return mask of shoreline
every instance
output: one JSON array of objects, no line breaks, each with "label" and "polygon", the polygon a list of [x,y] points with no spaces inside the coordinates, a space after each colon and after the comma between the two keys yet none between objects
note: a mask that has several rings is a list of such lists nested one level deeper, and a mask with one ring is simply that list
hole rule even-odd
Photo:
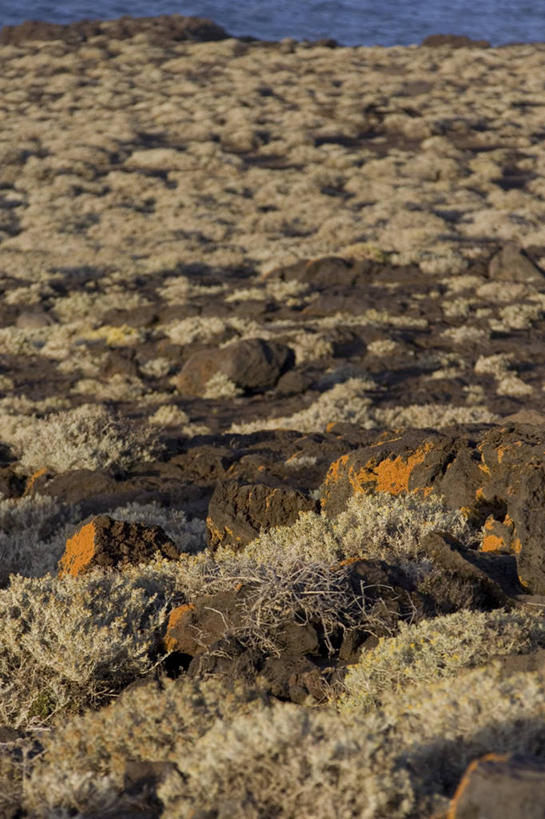
[{"label": "shoreline", "polygon": [[[217,41],[225,39],[235,39],[243,42],[276,45],[286,40],[315,46],[326,45],[332,48],[411,48],[447,46],[453,48],[487,48],[492,47],[489,41],[463,35],[438,33],[426,36],[421,42],[409,45],[398,45],[384,46],[359,44],[347,46],[328,36],[312,40],[289,38],[277,41],[259,38],[252,35],[236,35],[228,32],[210,19],[176,14],[166,14],[153,16],[139,17],[128,15],[106,20],[86,18],[68,23],[59,23],[30,19],[18,24],[0,26],[0,45],[17,45],[34,40],[42,41],[59,40],[76,45],[98,36],[109,35],[116,39],[127,39],[142,33],[149,33],[155,42],[160,37],[165,45],[169,40],[177,42],[186,40],[196,42]],[[501,48],[524,43],[507,43],[494,48]]]}]

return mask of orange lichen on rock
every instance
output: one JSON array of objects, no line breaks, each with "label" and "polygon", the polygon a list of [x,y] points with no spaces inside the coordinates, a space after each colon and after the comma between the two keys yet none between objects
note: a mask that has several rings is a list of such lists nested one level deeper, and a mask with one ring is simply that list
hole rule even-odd
[{"label": "orange lichen on rock", "polygon": [[340,477],[345,471],[345,467],[348,461],[349,455],[345,454],[330,464],[325,480],[326,483],[334,483],[338,481]]},{"label": "orange lichen on rock", "polygon": [[482,552],[497,552],[502,550],[505,548],[505,544],[504,539],[494,534],[490,534],[483,537],[482,548]]},{"label": "orange lichen on rock", "polygon": [[450,805],[446,819],[457,819],[457,808],[462,795],[466,791],[473,774],[479,765],[488,762],[505,762],[508,758],[506,754],[489,753],[472,761],[467,768],[462,778],[459,783]]},{"label": "orange lichen on rock", "polygon": [[512,542],[512,550],[515,554],[519,554],[520,553],[522,548],[522,544],[519,537],[515,537]]},{"label": "orange lichen on rock", "polygon": [[432,445],[428,443],[418,449],[412,454],[405,458],[398,456],[394,459],[388,458],[380,462],[375,466],[367,465],[358,472],[348,476],[355,493],[364,493],[364,484],[371,481],[375,482],[376,491],[392,494],[398,494],[409,489],[409,479],[415,467],[423,462]]},{"label": "orange lichen on rock", "polygon": [[485,531],[482,543],[481,550],[485,552],[500,552],[507,553],[512,550],[512,546],[514,529],[514,524],[512,518],[506,513],[503,522],[495,518],[491,513],[487,518],[483,527]]},{"label": "orange lichen on rock", "polygon": [[365,558],[359,556],[358,557],[346,558],[330,566],[330,571],[335,572],[333,571],[338,571],[341,569],[359,562]]},{"label": "orange lichen on rock", "polygon": [[48,472],[47,468],[45,467],[39,469],[30,476],[27,481],[24,492],[25,497],[31,492],[33,486],[38,479]]},{"label": "orange lichen on rock", "polygon": [[163,642],[167,651],[175,651],[177,647],[177,639],[174,632],[179,627],[187,621],[191,619],[195,606],[192,604],[184,604],[177,607],[171,611],[168,622],[165,635]]},{"label": "orange lichen on rock", "polygon": [[96,534],[96,527],[94,521],[91,521],[76,532],[72,537],[67,540],[64,553],[59,564],[59,578],[68,575],[77,576],[88,568],[96,552],[95,542]]},{"label": "orange lichen on rock", "polygon": [[498,464],[502,463],[504,456],[511,446],[519,447],[523,445],[521,441],[517,441],[507,445],[508,444],[498,446],[496,450]]},{"label": "orange lichen on rock", "polygon": [[[389,457],[379,461],[372,459],[359,469],[347,465],[350,455],[343,455],[330,465],[325,481],[326,485],[338,482],[342,477],[346,477],[350,484],[354,494],[367,494],[369,484],[372,491],[384,492],[390,494],[398,494],[409,490],[409,479],[415,467],[423,462],[427,454],[432,447],[432,443],[427,443],[406,456]],[[426,496],[432,491],[432,487],[426,487],[422,490]]]}]

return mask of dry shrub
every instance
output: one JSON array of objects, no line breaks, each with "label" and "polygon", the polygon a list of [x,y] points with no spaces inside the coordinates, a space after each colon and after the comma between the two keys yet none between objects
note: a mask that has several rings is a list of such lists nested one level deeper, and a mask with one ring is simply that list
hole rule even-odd
[{"label": "dry shrub", "polygon": [[76,469],[124,469],[135,463],[151,460],[158,454],[159,448],[155,431],[148,425],[139,427],[118,416],[111,410],[101,405],[85,404],[73,410],[54,414],[23,428],[14,445],[19,452],[21,467],[30,472],[43,468],[48,468],[60,473]]},{"label": "dry shrub", "polygon": [[148,673],[153,665],[150,654],[165,623],[174,585],[168,565],[164,569],[149,567],[130,569],[121,574],[95,572],[80,578],[46,578],[34,579],[12,576],[10,586],[0,592],[1,647],[0,652],[0,680],[2,695],[0,702],[0,722],[18,727],[47,723],[55,714],[73,711],[105,701],[133,680]]},{"label": "dry shrub", "polygon": [[[372,495],[354,496],[349,499],[346,509],[335,518],[312,512],[303,513],[292,526],[275,528],[264,532],[245,548],[245,556],[259,562],[273,565],[288,564],[301,560],[331,564],[349,558],[378,558],[400,566],[408,573],[416,577],[429,569],[430,563],[427,555],[420,547],[421,540],[429,531],[440,530],[449,532],[466,545],[477,537],[477,531],[470,526],[462,513],[448,508],[444,499],[439,496],[420,498],[410,494],[395,496],[383,492]],[[215,554],[218,561],[230,552],[219,549]]]},{"label": "dry shrub", "polygon": [[495,656],[527,653],[539,647],[545,647],[545,621],[541,613],[498,610],[490,612],[469,611],[465,610],[413,624],[399,623],[399,634],[393,637],[381,638],[377,646],[363,653],[359,662],[350,667],[344,681],[344,691],[338,703],[342,710],[368,710],[380,704],[385,695],[396,695],[409,685],[417,683],[431,683],[440,678],[456,676],[462,668],[483,665]]},{"label": "dry shrub", "polygon": [[59,727],[44,739],[44,752],[25,783],[24,807],[35,817],[77,813],[119,811],[125,805],[124,776],[129,761],[171,762],[158,788],[164,817],[190,817],[196,811],[211,811],[215,816],[237,818],[272,816],[282,819],[338,816],[365,819],[393,819],[425,817],[446,809],[456,783],[471,758],[491,751],[545,754],[545,679],[535,673],[504,676],[493,666],[466,672],[453,679],[412,687],[386,701],[383,709],[374,713],[336,714],[331,708],[313,709],[281,703],[270,704],[250,693],[229,691],[212,681],[198,685],[186,680],[143,686],[124,693],[120,699],[98,713],[87,713]]},{"label": "dry shrub", "polygon": [[285,626],[296,622],[302,625],[311,621],[320,625],[326,643],[333,652],[330,637],[336,631],[366,624],[365,607],[360,596],[348,582],[348,569],[342,566],[333,572],[331,565],[319,560],[307,561],[289,558],[266,562],[258,561],[253,557],[223,555],[218,561],[204,555],[185,564],[176,577],[178,592],[191,602],[201,596],[231,591],[243,585],[245,593],[240,602],[240,621],[236,629],[230,629],[229,634],[237,639],[238,643],[266,654],[281,656]]},{"label": "dry shrub", "polygon": [[10,574],[16,573],[38,577],[55,570],[56,563],[62,553],[66,539],[75,523],[80,519],[79,507],[64,507],[50,497],[37,496],[18,499],[7,499],[0,501],[0,587],[5,586]]}]

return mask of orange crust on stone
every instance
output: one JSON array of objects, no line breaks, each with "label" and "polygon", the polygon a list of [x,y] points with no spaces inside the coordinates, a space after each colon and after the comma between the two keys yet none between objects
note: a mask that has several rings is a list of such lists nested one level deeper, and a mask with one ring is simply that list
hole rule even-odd
[{"label": "orange crust on stone", "polygon": [[[342,456],[331,464],[325,479],[326,486],[339,480],[342,475],[346,476],[353,489],[353,494],[367,494],[366,484],[374,484],[374,491],[396,495],[409,490],[409,480],[414,468],[423,462],[427,454],[434,445],[430,442],[420,447],[411,454],[404,457],[400,455],[394,458],[386,458],[376,463],[373,458],[363,467],[356,471],[353,467],[346,468],[349,456],[348,454]],[[422,491],[426,497],[432,490],[432,487],[424,487],[415,491]]]},{"label": "orange crust on stone", "polygon": [[512,542],[512,550],[515,554],[519,554],[522,548],[522,544],[519,537],[515,537]]},{"label": "orange crust on stone", "polygon": [[503,460],[504,455],[509,450],[511,446],[518,447],[522,445],[522,441],[516,441],[510,444],[499,445],[496,450],[497,459],[499,464],[501,464]]},{"label": "orange crust on stone", "polygon": [[472,774],[481,763],[491,761],[503,762],[508,760],[508,755],[493,753],[489,753],[472,761],[467,768],[462,778],[459,783],[455,793],[451,801],[449,809],[447,814],[446,819],[456,819],[457,809],[457,804],[468,786]]},{"label": "orange crust on stone", "polygon": [[39,469],[30,476],[27,481],[25,487],[23,495],[25,496],[29,494],[35,482],[43,475],[49,470],[45,467]]},{"label": "orange crust on stone", "polygon": [[496,535],[490,534],[483,537],[482,548],[482,552],[494,552],[501,551],[505,546],[504,539]]},{"label": "orange crust on stone", "polygon": [[59,577],[63,577],[67,575],[77,576],[84,572],[89,566],[95,554],[95,546],[96,528],[94,522],[91,521],[80,529],[70,538],[66,542],[65,550],[60,562]]},{"label": "orange crust on stone", "polygon": [[163,643],[167,651],[176,651],[177,640],[171,633],[181,621],[189,615],[195,608],[194,604],[183,604],[172,610],[170,614]]}]

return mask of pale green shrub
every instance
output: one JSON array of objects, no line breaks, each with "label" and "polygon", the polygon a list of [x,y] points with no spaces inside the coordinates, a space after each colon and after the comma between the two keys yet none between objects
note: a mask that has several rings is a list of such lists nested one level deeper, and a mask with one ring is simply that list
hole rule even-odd
[{"label": "pale green shrub", "polygon": [[243,691],[232,692],[211,682],[198,685],[189,681],[164,682],[162,690],[150,685],[125,693],[121,698],[103,711],[78,717],[45,739],[45,752],[25,785],[25,808],[35,816],[51,816],[51,810],[66,811],[55,815],[68,816],[71,809],[101,812],[124,805],[123,788],[124,773],[128,760],[170,761],[177,766],[158,789],[166,817],[189,817],[196,808],[219,810],[222,817],[257,819],[261,816],[302,817],[404,817],[412,803],[409,777],[405,771],[381,770],[381,785],[368,769],[377,767],[373,759],[382,741],[359,724],[356,730],[342,723],[332,712],[317,713],[286,704],[271,705]]},{"label": "pale green shrub", "polygon": [[522,397],[527,396],[533,393],[533,387],[525,382],[513,373],[500,379],[497,384],[497,390],[498,395],[506,395],[516,397]]},{"label": "pale green shrub", "polygon": [[372,402],[367,392],[375,386],[374,382],[363,379],[351,378],[346,381],[335,385],[320,395],[309,407],[290,416],[264,419],[257,421],[237,424],[233,424],[230,429],[231,433],[248,434],[259,430],[282,428],[298,430],[304,432],[323,431],[330,422],[347,422],[360,425],[368,429],[370,425],[370,418],[369,409]]},{"label": "pale green shrub", "polygon": [[43,741],[44,751],[25,782],[24,806],[31,815],[40,817],[121,809],[129,796],[124,794],[124,774],[129,760],[169,761],[176,765],[157,788],[165,817],[189,817],[196,810],[217,812],[217,816],[241,819],[274,816],[283,819],[338,816],[365,819],[414,819],[445,811],[456,784],[470,760],[489,751],[545,754],[545,680],[536,672],[505,677],[493,666],[407,689],[386,700],[384,709],[373,713],[336,714],[332,709],[312,709],[279,703],[271,705],[254,696],[230,692],[212,682],[199,685],[183,680],[143,686],[124,693],[119,699],[98,713],[87,713],[55,728]]},{"label": "pale green shrub", "polygon": [[344,681],[344,690],[339,702],[342,710],[366,710],[378,705],[386,694],[394,695],[415,683],[431,683],[439,678],[455,676],[462,668],[485,664],[492,656],[527,653],[538,647],[545,647],[545,620],[541,613],[513,612],[497,610],[492,612],[462,611],[411,625],[401,622],[396,637],[381,638],[377,647],[364,652],[358,662],[350,667]]},{"label": "pale green shrub", "polygon": [[72,532],[73,525],[79,521],[80,517],[79,507],[63,507],[51,498],[44,496],[0,500],[0,586],[4,586],[12,573],[18,573],[30,576],[40,576],[55,570],[56,564],[63,551],[66,539]]},{"label": "pale green shrub", "polygon": [[135,463],[153,459],[159,451],[156,436],[150,425],[139,427],[119,417],[102,405],[86,404],[73,410],[54,414],[23,428],[14,445],[18,452],[22,468],[30,472],[42,468],[49,468],[58,473],[75,469],[91,469],[126,468]]},{"label": "pale green shrub", "polygon": [[185,425],[189,422],[189,417],[185,411],[173,404],[163,404],[148,418],[148,422],[158,426],[166,427],[171,426],[181,427]]},{"label": "pale green shrub", "polygon": [[62,298],[56,298],[54,304],[54,311],[61,321],[67,322],[79,317],[88,319],[91,315],[98,321],[104,315],[112,310],[132,310],[149,304],[148,300],[135,290],[127,293],[127,288],[118,285],[109,288],[107,292],[90,292],[79,289]]},{"label": "pale green shrub", "polygon": [[143,381],[137,376],[130,376],[119,373],[115,373],[105,382],[93,377],[80,379],[72,386],[72,392],[81,395],[85,395],[102,402],[119,402],[124,401],[128,402],[138,400],[142,402],[148,390]]},{"label": "pale green shrub", "polygon": [[77,711],[84,707],[101,703],[135,679],[149,673],[153,666],[151,653],[164,626],[174,591],[173,573],[168,564],[163,569],[152,566],[128,569],[123,574],[95,572],[79,578],[66,577],[61,580],[50,577],[35,579],[12,576],[10,586],[0,592],[0,723],[21,727],[46,722],[60,712]]},{"label": "pale green shrub", "polygon": [[475,343],[474,344],[482,343],[489,337],[489,333],[482,329],[477,327],[468,326],[464,326],[448,328],[441,333],[441,336],[455,344]]},{"label": "pale green shrub", "polygon": [[461,406],[433,403],[421,405],[397,406],[384,408],[373,406],[372,391],[376,390],[376,384],[371,380],[354,377],[350,377],[326,389],[309,407],[290,416],[273,417],[252,422],[233,423],[229,431],[233,433],[246,434],[267,429],[291,429],[303,432],[323,432],[330,423],[350,423],[366,429],[371,429],[388,427],[396,429],[409,428],[442,428],[455,424],[496,423],[500,417],[493,413],[484,405]]},{"label": "pale green shrub", "polygon": [[367,351],[373,355],[380,356],[390,355],[400,348],[397,342],[390,339],[379,339],[372,342],[367,345]]},{"label": "pale green shrub", "polygon": [[499,379],[503,377],[509,370],[514,356],[512,353],[501,353],[488,356],[479,356],[473,368],[477,374],[489,374],[494,376]]},{"label": "pale green shrub", "polygon": [[[478,535],[460,511],[449,509],[444,499],[438,496],[418,498],[410,494],[396,496],[384,493],[351,497],[345,510],[335,517],[310,512],[302,513],[292,526],[275,528],[264,532],[245,548],[245,555],[257,562],[286,565],[298,561],[321,561],[331,564],[352,557],[379,558],[401,566],[409,572],[418,574],[430,565],[427,555],[421,550],[420,543],[426,533],[436,530],[447,531],[467,545]],[[218,561],[229,551],[220,549],[215,553]]]},{"label": "pale green shrub", "polygon": [[140,365],[139,369],[145,376],[158,378],[164,377],[170,374],[172,370],[173,364],[170,359],[163,357],[158,357],[151,359]]},{"label": "pale green shrub", "polygon": [[198,340],[202,342],[207,341],[229,330],[233,332],[233,336],[237,337],[245,333],[251,333],[258,337],[260,330],[259,325],[254,321],[235,316],[228,318],[222,318],[215,316],[204,317],[196,316],[187,318],[176,322],[170,323],[162,328],[174,344],[186,345]]},{"label": "pale green shrub", "polygon": [[373,410],[374,426],[384,426],[396,428],[434,428],[438,429],[457,424],[470,424],[497,423],[500,419],[498,415],[490,411],[486,405],[459,406],[448,404],[428,403],[430,404],[401,406],[382,409],[378,408]]},{"label": "pale green shrub", "polygon": [[228,398],[233,398],[242,395],[242,390],[222,372],[218,371],[206,383],[203,397],[207,399]]}]

